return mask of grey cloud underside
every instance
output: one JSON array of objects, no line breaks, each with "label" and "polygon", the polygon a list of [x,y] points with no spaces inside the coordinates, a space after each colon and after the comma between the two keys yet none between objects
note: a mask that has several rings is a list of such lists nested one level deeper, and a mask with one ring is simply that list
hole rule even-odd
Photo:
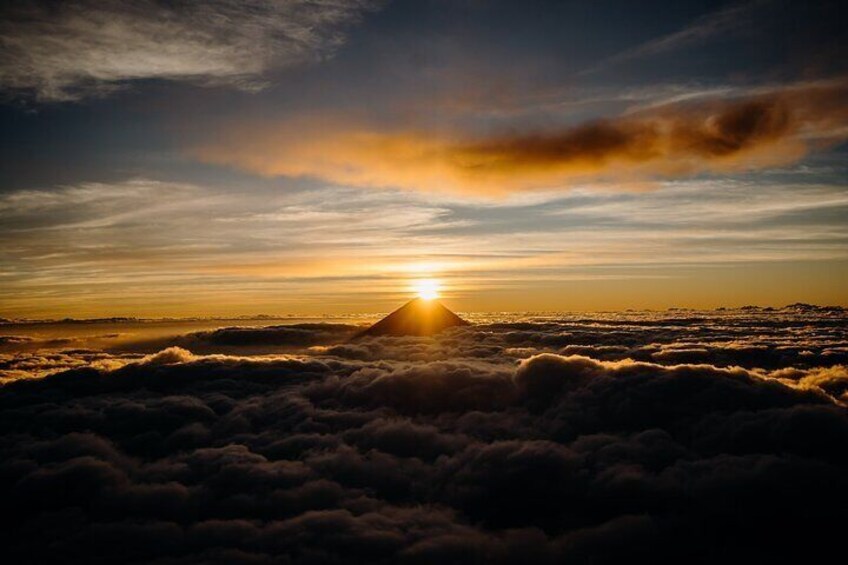
[{"label": "grey cloud underside", "polygon": [[263,76],[269,70],[318,61],[330,55],[344,42],[346,27],[359,19],[363,13],[376,7],[377,3],[370,0],[227,0],[172,2],[145,0],[134,2],[115,0],[99,1],[80,0],[69,2],[11,3],[0,12],[0,43],[3,47],[0,57],[0,87],[9,92],[32,92],[41,101],[71,100],[110,93],[128,81],[143,79],[179,80],[209,85],[226,85],[247,90],[261,89],[265,83]]},{"label": "grey cloud underside", "polygon": [[[295,328],[227,328],[178,338],[245,348],[301,347],[298,356],[198,356],[176,346],[152,355],[67,351],[62,354],[81,360],[78,368],[44,378],[25,380],[0,387],[0,494],[6,504],[0,536],[6,554],[32,560],[259,563],[426,562],[619,562],[624,558],[664,562],[734,562],[800,558],[810,560],[839,545],[848,501],[848,413],[844,405],[848,376],[844,367],[846,315],[840,309],[812,310],[803,306],[785,310],[549,318],[484,323],[429,338],[378,338],[342,343],[352,325],[303,324]],[[755,341],[763,348],[743,354],[745,368],[731,366],[728,351],[752,347]],[[622,359],[642,350],[646,361],[603,361],[591,358]],[[682,364],[668,351],[693,356]]]}]

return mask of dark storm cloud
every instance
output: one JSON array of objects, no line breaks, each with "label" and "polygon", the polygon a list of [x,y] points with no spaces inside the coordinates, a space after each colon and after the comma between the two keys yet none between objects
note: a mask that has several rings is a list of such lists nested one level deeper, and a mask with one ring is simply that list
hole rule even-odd
[{"label": "dark storm cloud", "polygon": [[210,85],[226,85],[249,90],[263,88],[263,74],[272,69],[319,61],[332,54],[345,40],[344,29],[380,3],[369,0],[332,0],[326,1],[292,0],[277,1],[259,0],[237,1],[228,0],[173,2],[146,0],[131,2],[119,0],[77,0],[69,2],[10,2],[0,12],[0,43],[4,46],[0,59],[0,86],[8,92],[32,92],[36,98],[46,101],[74,100],[87,96],[108,94],[130,80],[149,79],[178,80]]},{"label": "dark storm cloud", "polygon": [[[1,530],[5,554],[30,560],[272,563],[277,562],[618,562],[626,558],[653,561],[760,561],[771,557],[812,559],[838,546],[848,500],[848,458],[841,447],[848,442],[848,413],[844,405],[848,376],[845,367],[792,364],[805,356],[788,356],[780,369],[721,367],[694,357],[692,363],[615,360],[527,351],[572,350],[612,358],[644,350],[647,358],[671,350],[721,358],[705,341],[738,340],[743,332],[777,343],[781,337],[814,348],[845,346],[841,314],[773,312],[733,312],[706,318],[704,313],[536,320],[461,328],[436,338],[378,338],[310,348],[310,355],[254,357],[194,354],[176,347],[143,358],[112,356],[112,369],[90,362],[60,374],[8,384],[0,392],[0,492],[6,505]],[[231,327],[217,335],[265,344],[275,329],[242,335]]]}]

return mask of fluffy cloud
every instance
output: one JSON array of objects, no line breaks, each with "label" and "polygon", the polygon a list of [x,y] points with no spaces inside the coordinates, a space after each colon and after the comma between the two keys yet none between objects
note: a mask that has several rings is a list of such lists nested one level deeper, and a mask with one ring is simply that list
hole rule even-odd
[{"label": "fluffy cloud", "polygon": [[229,165],[266,175],[311,176],[346,185],[388,187],[496,195],[523,190],[561,187],[600,178],[629,179],[684,176],[703,171],[714,172],[766,167],[794,162],[804,155],[812,142],[844,140],[848,111],[844,80],[814,84],[804,84],[728,100],[710,99],[689,103],[673,104],[573,126],[488,136],[452,135],[423,131],[392,131],[323,118],[314,122],[232,127],[222,142],[195,148],[191,151],[203,161]]},{"label": "fluffy cloud", "polygon": [[[617,356],[655,343],[691,349],[703,339],[738,341],[742,332],[775,342],[788,331],[811,350],[844,343],[842,312],[738,312],[707,318],[703,314],[627,321],[612,317],[530,320],[461,328],[436,338],[374,338],[312,347],[309,354],[257,356],[197,355],[176,346],[142,358],[114,355],[111,368],[89,361],[61,374],[7,384],[0,391],[0,491],[6,505],[0,532],[6,555],[34,560],[102,561],[293,563],[480,561],[499,563],[618,562],[629,556],[658,562],[812,558],[838,546],[848,501],[848,459],[841,448],[848,440],[848,412],[841,402],[848,385],[844,366],[821,366],[823,355],[787,357],[777,371],[697,363],[669,363],[528,352],[583,347]],[[209,333],[245,349],[277,340],[274,327],[245,334],[238,327]],[[302,328],[333,342],[338,336],[319,325]]]},{"label": "fluffy cloud", "polygon": [[271,69],[309,63],[330,55],[344,40],[344,28],[377,4],[369,0],[307,0],[193,1],[176,3],[151,0],[133,2],[76,0],[72,2],[11,3],[3,8],[0,36],[3,52],[0,56],[0,84],[6,91],[31,91],[38,99],[48,101],[72,100],[111,92],[127,81],[143,79],[183,80],[201,84],[223,84],[245,89],[262,88],[262,74]]},{"label": "fluffy cloud", "polygon": [[81,349],[68,349],[60,351],[43,350],[0,353],[0,384],[25,379],[40,378],[50,374],[75,368],[88,367],[94,367],[108,369],[122,366],[128,361],[136,359],[142,356],[133,354],[123,355],[116,355],[105,353],[101,351]]}]

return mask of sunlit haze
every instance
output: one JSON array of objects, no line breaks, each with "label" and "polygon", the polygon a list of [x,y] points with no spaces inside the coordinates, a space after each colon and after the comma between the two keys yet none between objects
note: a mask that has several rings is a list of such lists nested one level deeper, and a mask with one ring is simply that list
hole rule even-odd
[{"label": "sunlit haze", "polygon": [[414,287],[418,297],[425,300],[431,300],[439,297],[440,284],[435,280],[431,279],[426,279],[424,280],[416,281]]}]

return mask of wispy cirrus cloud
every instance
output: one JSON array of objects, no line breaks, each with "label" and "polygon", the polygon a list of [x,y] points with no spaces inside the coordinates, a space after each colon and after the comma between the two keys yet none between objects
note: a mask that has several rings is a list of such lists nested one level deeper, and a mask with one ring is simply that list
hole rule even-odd
[{"label": "wispy cirrus cloud", "polygon": [[[607,308],[614,288],[625,294],[636,279],[660,289],[674,287],[671,277],[692,276],[692,288],[702,284],[707,293],[720,265],[760,265],[805,261],[830,261],[828,272],[839,272],[848,257],[848,231],[843,220],[848,206],[848,188],[811,172],[812,179],[795,178],[789,183],[769,177],[755,180],[699,179],[658,183],[661,189],[642,193],[605,191],[589,185],[564,194],[545,193],[528,200],[521,196],[496,201],[471,199],[437,200],[413,191],[372,191],[333,187],[297,193],[270,186],[249,194],[235,188],[141,179],[112,183],[91,183],[13,192],[0,198],[0,281],[1,317],[136,315],[231,315],[230,304],[240,304],[236,313],[358,311],[389,308],[407,295],[411,278],[438,277],[464,308],[489,309],[500,307],[503,293],[522,288],[522,300],[536,299],[573,308]],[[790,302],[798,298],[784,293],[785,279],[770,276],[768,285],[754,286],[740,301]],[[842,287],[804,287],[812,302],[839,303]],[[816,283],[815,271],[809,266],[796,272]],[[484,290],[495,294],[494,301],[476,305]],[[668,306],[663,294],[656,305]],[[581,290],[564,294],[565,286]],[[697,264],[698,273],[685,270]]]},{"label": "wispy cirrus cloud", "polygon": [[760,8],[772,2],[770,0],[753,0],[730,5],[724,8],[704,15],[698,18],[690,24],[674,32],[659,37],[618,53],[605,59],[583,71],[584,75],[631,61],[661,54],[704,42],[713,38],[743,29],[750,25],[752,19]]},{"label": "wispy cirrus cloud", "polygon": [[2,9],[0,21],[0,84],[6,92],[28,92],[41,101],[66,101],[107,94],[133,80],[146,79],[177,80],[209,85],[220,84],[248,90],[261,89],[266,71],[317,61],[332,54],[345,41],[345,28],[380,3],[374,0],[219,0],[172,3],[155,0],[126,1],[118,0],[77,0],[69,2],[12,3]]}]

